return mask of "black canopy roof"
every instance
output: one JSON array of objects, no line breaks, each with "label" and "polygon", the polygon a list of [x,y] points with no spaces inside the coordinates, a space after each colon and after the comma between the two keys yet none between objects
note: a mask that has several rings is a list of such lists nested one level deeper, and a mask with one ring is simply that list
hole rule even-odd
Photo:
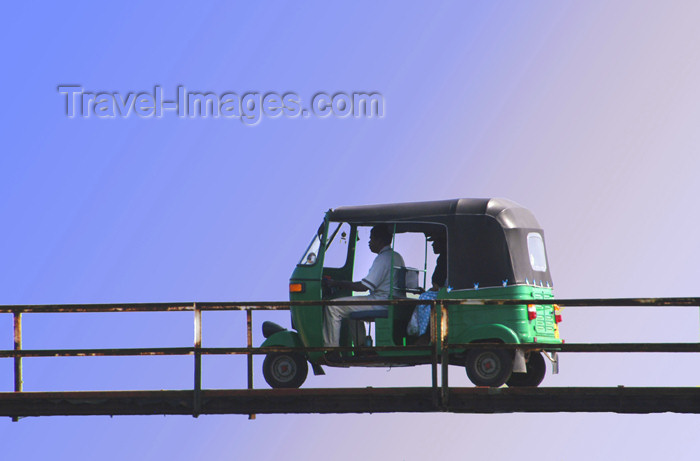
[{"label": "black canopy roof", "polygon": [[[328,215],[331,221],[361,224],[366,223],[408,221],[435,222],[444,222],[444,218],[449,216],[482,215],[493,217],[503,228],[539,228],[537,221],[530,211],[511,200],[500,198],[482,199],[466,198],[447,200],[359,206],[344,206],[329,210]],[[443,218],[433,220],[432,218]]]},{"label": "black canopy roof", "polygon": [[329,210],[327,216],[330,221],[364,225],[379,223],[395,223],[396,232],[424,232],[434,230],[436,226],[447,230],[448,244],[448,285],[454,289],[529,284],[551,286],[552,282],[543,247],[541,258],[537,252],[537,238],[544,246],[544,233],[534,216],[529,210],[510,200],[501,198],[481,199],[460,198],[450,200],[359,206],[346,206]]}]

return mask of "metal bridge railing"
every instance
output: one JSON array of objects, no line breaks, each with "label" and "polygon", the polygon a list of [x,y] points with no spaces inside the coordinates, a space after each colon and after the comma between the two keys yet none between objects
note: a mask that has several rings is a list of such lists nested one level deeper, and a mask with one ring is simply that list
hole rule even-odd
[{"label": "metal bridge railing", "polygon": [[[440,360],[448,356],[449,348],[499,348],[564,352],[700,352],[700,343],[683,343],[537,344],[465,344],[449,342],[449,317],[448,306],[521,305],[525,304],[552,305],[568,307],[700,307],[700,298],[615,298],[611,299],[574,299],[524,300],[520,299],[418,300],[413,299],[332,301],[334,305],[389,305],[412,306],[427,304],[440,308],[431,308],[431,344],[426,346],[336,347],[308,347],[302,348],[280,347],[252,347],[252,311],[288,310],[292,307],[319,306],[319,301],[258,302],[238,302],[220,303],[212,302],[166,303],[95,304],[31,305],[10,305],[0,306],[0,314],[13,314],[14,350],[0,350],[0,358],[14,358],[14,392],[23,392],[22,359],[26,357],[128,356],[179,355],[194,355],[194,417],[198,416],[201,408],[202,373],[202,355],[247,355],[247,389],[253,389],[253,356],[277,352],[364,351],[431,350],[432,387],[435,403],[440,398],[445,405],[449,397],[448,372],[449,360]],[[192,347],[87,349],[39,349],[27,350],[22,348],[22,314],[57,313],[159,312],[173,312],[192,311],[194,315],[194,342]],[[243,347],[202,348],[202,311],[246,311],[247,346]],[[438,363],[440,366],[440,386],[438,386]],[[440,313],[439,323],[437,316],[438,309]]]}]

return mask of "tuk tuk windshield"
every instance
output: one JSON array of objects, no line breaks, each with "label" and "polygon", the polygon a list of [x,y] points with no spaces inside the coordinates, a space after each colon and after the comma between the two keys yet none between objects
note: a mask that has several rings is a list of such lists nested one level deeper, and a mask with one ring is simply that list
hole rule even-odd
[{"label": "tuk tuk windshield", "polygon": [[304,265],[308,266],[313,265],[316,263],[321,242],[322,235],[316,234],[311,243],[299,262],[299,265]]},{"label": "tuk tuk windshield", "polygon": [[351,233],[351,229],[349,223],[338,223],[330,222],[327,239],[325,245],[325,249],[323,265],[325,267],[340,268],[345,266],[348,256],[348,249],[349,237]]},{"label": "tuk tuk windshield", "polygon": [[[319,251],[321,247],[321,241],[323,234],[324,225],[319,226],[319,230],[301,259],[298,265],[305,265],[309,266],[315,264],[318,258]],[[325,246],[326,251],[336,238],[342,225],[344,227],[343,232],[340,233],[340,239],[343,243],[347,243],[346,239],[349,228],[347,224],[339,223],[330,223],[328,233],[327,242]]]}]

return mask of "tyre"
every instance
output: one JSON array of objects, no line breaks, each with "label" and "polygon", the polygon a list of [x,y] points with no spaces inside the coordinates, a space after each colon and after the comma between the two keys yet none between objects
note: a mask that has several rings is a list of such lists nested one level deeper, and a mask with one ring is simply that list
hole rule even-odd
[{"label": "tyre", "polygon": [[510,352],[503,349],[473,349],[467,352],[465,363],[466,372],[470,380],[477,386],[499,387],[505,383],[510,378],[513,366],[513,360]]},{"label": "tyre", "polygon": [[533,351],[526,365],[526,373],[513,373],[506,383],[510,387],[524,387],[528,386],[535,387],[539,385],[545,377],[546,371],[546,363],[543,355],[539,352]]},{"label": "tyre", "polygon": [[263,363],[263,374],[266,381],[272,388],[299,388],[304,382],[308,373],[308,365],[306,359],[298,353],[273,353],[266,356]]}]

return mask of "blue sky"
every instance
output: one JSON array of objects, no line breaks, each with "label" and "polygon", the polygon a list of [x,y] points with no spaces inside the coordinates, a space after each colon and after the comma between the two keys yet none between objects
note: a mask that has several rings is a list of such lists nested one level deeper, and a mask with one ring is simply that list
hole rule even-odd
[{"label": "blue sky", "polygon": [[[696,260],[700,247],[696,238],[700,126],[700,44],[695,2],[487,2],[376,3],[272,2],[262,5],[222,2],[167,4],[82,3],[8,6],[3,30],[3,152],[0,156],[0,214],[4,217],[0,245],[0,304],[269,300],[286,300],[287,279],[326,210],[336,206],[467,197],[507,197],[531,209],[545,230],[557,297],[698,296]],[[531,458],[527,447],[535,441],[561,459],[622,458],[694,459],[700,445],[691,430],[695,417],[678,415],[286,415],[260,416],[254,423],[241,416],[165,417],[63,417],[0,421],[4,454],[31,459],[270,459],[288,456],[315,459],[418,459],[438,455],[447,460],[475,456]],[[295,92],[307,102],[316,92],[380,92],[385,98],[384,118],[263,118],[256,127],[221,118],[67,118],[58,85],[75,84],[94,92],[144,92],[158,85],[171,95],[180,84],[195,92]],[[25,348],[188,346],[192,340],[192,319],[188,314],[25,315]],[[153,389],[191,387],[191,358],[25,359],[26,390]],[[688,355],[570,355],[563,356],[561,374],[544,378],[545,386],[697,386],[699,358]],[[696,309],[626,310],[566,308],[561,333],[570,342],[623,341],[698,341],[698,314]],[[426,385],[430,379],[427,367],[401,370],[331,370],[326,377],[309,377],[308,387]],[[243,319],[235,313],[204,316],[204,345],[243,345]],[[205,359],[204,384],[210,388],[244,387],[245,362],[237,357]],[[0,361],[0,391],[12,390],[12,363]],[[0,347],[11,348],[11,317],[0,318]],[[454,367],[451,383],[470,386],[462,371]],[[255,383],[265,386],[257,363]]]}]

